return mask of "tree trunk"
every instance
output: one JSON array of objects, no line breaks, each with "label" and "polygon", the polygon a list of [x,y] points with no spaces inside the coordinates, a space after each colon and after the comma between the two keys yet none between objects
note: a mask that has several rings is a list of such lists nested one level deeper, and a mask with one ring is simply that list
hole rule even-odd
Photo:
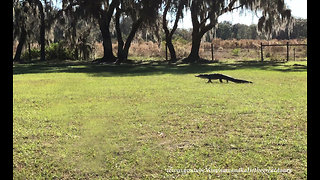
[{"label": "tree trunk", "polygon": [[40,34],[40,44],[41,48],[40,49],[40,59],[41,61],[45,61],[45,28],[44,21],[43,23],[41,19]]},{"label": "tree trunk", "polygon": [[117,51],[118,61],[117,59],[116,64],[120,64],[124,59],[124,50],[123,52],[124,42],[122,37],[122,33],[120,27],[120,18],[121,10],[118,8],[117,7],[115,18],[116,23],[115,21],[115,27],[117,36],[118,44],[118,53]]},{"label": "tree trunk", "polygon": [[45,61],[46,59],[45,46],[46,46],[45,42],[46,44],[45,39],[45,34],[44,25],[41,25],[40,30],[40,61]]},{"label": "tree trunk", "polygon": [[186,58],[182,61],[188,63],[193,63],[198,61],[200,59],[199,52],[201,40],[202,35],[201,37],[199,33],[200,32],[193,32],[192,35],[192,44],[191,51],[187,58]]},{"label": "tree trunk", "polygon": [[176,62],[177,61],[176,54],[174,47],[172,43],[172,36],[170,39],[166,40],[166,43],[170,53],[170,62]]},{"label": "tree trunk", "polygon": [[[197,12],[200,10],[199,7],[199,1],[192,1],[192,4],[190,9],[191,11],[191,18],[193,27],[192,36],[192,44],[191,51],[188,57],[183,60],[183,62],[189,63],[193,63],[199,60],[200,60],[199,52],[201,40],[204,34],[214,27],[217,22],[217,20],[214,20],[214,21],[210,19],[210,23],[206,25],[207,20],[211,17],[208,15],[206,15],[200,12],[200,14]],[[200,18],[200,23],[199,20],[198,15]]]},{"label": "tree trunk", "polygon": [[43,10],[43,6],[40,0],[37,0],[36,2],[39,9],[40,15],[40,22],[41,20],[40,29],[40,59],[41,61],[45,61],[45,15]]},{"label": "tree trunk", "polygon": [[115,63],[119,64],[124,61],[127,60],[130,46],[131,46],[131,43],[136,33],[143,21],[143,17],[140,17],[137,21],[132,24],[132,28],[130,32],[122,50],[121,51],[121,55],[120,59],[118,56],[118,61]]},{"label": "tree trunk", "polygon": [[112,44],[109,27],[110,27],[111,18],[112,18],[114,10],[119,5],[120,1],[118,0],[113,0],[110,5],[107,11],[105,10],[101,10],[100,15],[100,16],[98,19],[99,27],[102,35],[103,41],[104,55],[102,59],[102,61],[107,62],[113,62],[117,59],[116,58],[113,54],[112,49]]},{"label": "tree trunk", "polygon": [[143,21],[143,17],[141,17],[134,23],[133,23],[131,31],[128,37],[124,46],[124,51],[125,59],[127,59],[130,46],[131,46],[131,43],[136,33]]},{"label": "tree trunk", "polygon": [[200,31],[201,26],[203,26],[203,23],[201,24],[198,19],[198,14],[197,16],[199,9],[199,5],[197,1],[193,1],[190,8],[191,12],[191,18],[193,27],[192,34],[192,44],[191,51],[187,58],[183,59],[183,62],[189,63],[193,63],[199,60],[200,59],[199,52],[201,40],[202,37],[200,33],[201,29]]},{"label": "tree trunk", "polygon": [[31,51],[30,42],[28,42],[28,57],[29,59],[27,60],[31,61],[32,59],[31,55]]},{"label": "tree trunk", "polygon": [[178,24],[178,22],[182,14],[183,5],[187,2],[185,1],[180,1],[180,3],[178,7],[173,28],[172,27],[171,33],[169,30],[167,26],[167,22],[166,17],[168,11],[171,5],[171,0],[169,0],[164,10],[163,17],[163,22],[162,20],[163,27],[166,37],[166,44],[170,52],[170,60],[171,62],[175,62],[177,61],[176,54],[174,47],[172,43],[172,37],[177,28]]},{"label": "tree trunk", "polygon": [[19,43],[17,47],[15,56],[13,60],[14,61],[18,62],[22,59],[20,59],[23,46],[26,40],[27,33],[24,27],[22,27],[21,34],[19,39]]},{"label": "tree trunk", "polygon": [[109,24],[107,24],[104,18],[101,18],[99,21],[99,26],[102,36],[103,40],[103,44],[104,54],[102,60],[102,61],[107,62],[114,62],[116,58],[115,57],[113,54],[112,49],[112,45],[110,33],[109,28]]}]

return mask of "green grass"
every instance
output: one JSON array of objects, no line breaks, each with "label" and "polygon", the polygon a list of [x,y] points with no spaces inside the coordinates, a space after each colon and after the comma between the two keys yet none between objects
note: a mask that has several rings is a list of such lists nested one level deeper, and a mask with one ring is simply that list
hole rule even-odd
[{"label": "green grass", "polygon": [[[307,179],[307,62],[272,63],[227,61],[219,63],[196,65],[167,65],[155,64],[133,65],[96,65],[79,62],[15,64],[13,70],[13,179],[154,179],[164,179],[168,178],[191,179],[217,178],[226,179],[266,178],[275,179]],[[292,173],[210,173],[206,172],[190,173],[167,172],[166,169],[207,169],[255,169],[291,169]],[[252,84],[218,83],[206,83],[206,80],[193,77],[199,73],[213,73],[221,73],[241,79],[252,81]]]}]

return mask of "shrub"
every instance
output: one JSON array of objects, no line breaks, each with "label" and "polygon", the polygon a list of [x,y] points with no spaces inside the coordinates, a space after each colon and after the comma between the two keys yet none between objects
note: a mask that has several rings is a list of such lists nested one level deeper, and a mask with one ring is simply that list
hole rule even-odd
[{"label": "shrub", "polygon": [[38,49],[32,48],[30,51],[30,55],[32,56],[29,57],[29,51],[26,51],[22,53],[21,58],[21,59],[25,60],[29,60],[30,57],[32,58],[31,59],[37,58],[40,57],[40,50]]},{"label": "shrub", "polygon": [[[75,53],[69,49],[64,47],[63,43],[53,43],[48,46],[46,46],[45,50],[46,60],[54,60],[52,59],[59,60],[63,60],[70,59],[74,60],[75,58]],[[32,48],[30,51],[31,59],[39,58],[41,53],[39,49]],[[28,51],[24,51],[21,56],[21,59],[25,60],[29,60],[29,51],[27,50]]]},{"label": "shrub", "polygon": [[63,43],[53,43],[49,45],[51,46],[46,47],[46,59],[49,60],[57,59],[60,60],[71,59],[75,59],[74,52],[64,47],[63,48]]},{"label": "shrub", "polygon": [[240,48],[236,48],[232,50],[232,56],[239,56]]},{"label": "shrub", "polygon": [[187,44],[190,42],[185,39],[179,36],[174,38],[173,37],[172,43],[175,44],[177,43],[182,44]]}]

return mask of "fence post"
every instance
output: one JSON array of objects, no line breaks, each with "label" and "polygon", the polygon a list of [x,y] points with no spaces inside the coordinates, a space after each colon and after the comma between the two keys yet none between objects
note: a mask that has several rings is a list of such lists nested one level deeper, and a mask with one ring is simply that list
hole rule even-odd
[{"label": "fence post", "polygon": [[295,48],[293,49],[294,53],[293,51],[294,55],[294,62],[295,60]]},{"label": "fence post", "polygon": [[213,49],[214,51],[213,45],[211,42],[211,49],[212,61],[214,61],[214,56]]},{"label": "fence post", "polygon": [[261,60],[263,63],[264,58],[263,60],[263,45],[261,41]]},{"label": "fence post", "polygon": [[289,61],[289,42],[287,42],[287,61]]}]

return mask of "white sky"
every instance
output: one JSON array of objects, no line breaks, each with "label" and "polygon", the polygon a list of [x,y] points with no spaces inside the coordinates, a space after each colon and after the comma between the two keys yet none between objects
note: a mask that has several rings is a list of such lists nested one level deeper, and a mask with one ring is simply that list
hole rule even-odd
[{"label": "white sky", "polygon": [[[225,21],[229,21],[233,24],[237,24],[237,23],[249,25],[252,24],[257,24],[259,17],[257,17],[254,13],[246,12],[240,15],[240,11],[236,11],[231,13],[227,13],[219,17],[218,21],[221,22]],[[307,19],[307,0],[285,0],[285,2],[289,9],[291,9],[292,16],[299,18]],[[181,28],[192,28],[191,17],[190,12],[187,12],[184,17],[184,19],[179,22],[178,27]]]}]

